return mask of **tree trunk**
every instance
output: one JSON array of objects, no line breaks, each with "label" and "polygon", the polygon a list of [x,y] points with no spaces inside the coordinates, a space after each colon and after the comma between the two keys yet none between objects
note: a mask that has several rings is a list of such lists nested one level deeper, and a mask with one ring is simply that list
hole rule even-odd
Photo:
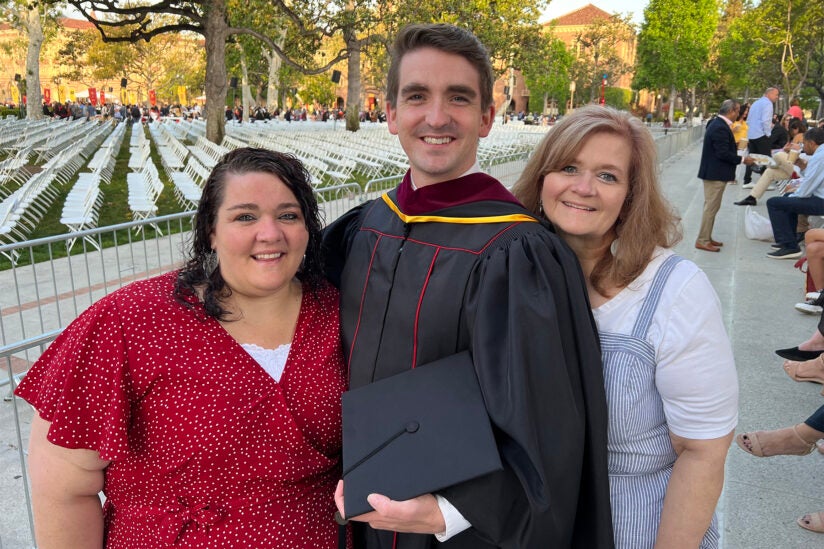
[{"label": "tree trunk", "polygon": [[28,44],[26,64],[26,78],[27,118],[34,119],[43,118],[42,100],[39,73],[39,58],[44,37],[41,17],[38,4],[33,2],[25,12],[25,25],[28,36]]},{"label": "tree trunk", "polygon": [[206,70],[205,83],[206,101],[204,114],[206,118],[206,137],[209,141],[220,144],[225,134],[225,112],[226,97],[228,86],[225,62],[225,49],[228,27],[225,0],[208,0],[205,5],[206,17],[204,33],[206,52]]},{"label": "tree trunk", "polygon": [[238,40],[237,46],[240,51],[240,60],[242,73],[241,78],[242,106],[243,113],[242,116],[242,122],[249,122],[249,114],[252,102],[253,101],[251,91],[249,84],[248,72],[248,68],[246,60],[245,51]]},{"label": "tree trunk", "polygon": [[676,101],[676,90],[674,85],[671,85],[670,96],[668,118],[671,124],[674,123],[675,99]]},{"label": "tree trunk", "polygon": [[353,31],[344,31],[344,37],[349,54],[348,65],[348,71],[346,117],[346,130],[353,132],[359,131],[359,120],[361,88],[361,79],[360,64],[361,46],[355,37]]},{"label": "tree trunk", "polygon": [[[278,105],[279,71],[282,65],[282,60],[275,50],[264,53],[269,63],[267,97],[267,106],[270,113],[274,113]],[[280,33],[274,42],[282,49],[285,43],[286,29],[281,29]]]}]

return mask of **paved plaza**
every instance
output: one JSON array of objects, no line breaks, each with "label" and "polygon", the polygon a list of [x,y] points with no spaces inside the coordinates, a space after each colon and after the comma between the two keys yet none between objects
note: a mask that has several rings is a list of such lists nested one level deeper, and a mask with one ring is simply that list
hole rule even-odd
[{"label": "paved plaza", "polygon": [[[662,178],[664,190],[683,218],[684,240],[676,249],[681,255],[696,262],[709,276],[721,300],[726,326],[734,348],[741,392],[738,431],[776,428],[800,422],[822,403],[819,385],[794,383],[782,370],[781,361],[772,351],[777,348],[789,347],[803,341],[816,328],[818,317],[801,315],[791,307],[804,296],[804,275],[793,268],[793,262],[768,259],[769,243],[747,240],[743,233],[744,208],[732,205],[748,194],[740,185],[728,186],[713,237],[725,243],[721,254],[695,250],[693,246],[703,207],[703,186],[696,176],[701,149],[699,141],[664,164]],[[807,512],[824,510],[823,479],[819,472],[824,464],[824,455],[759,459],[746,454],[733,444],[729,455],[725,488],[719,508],[724,549],[824,547],[824,534],[809,533],[795,525],[795,518]],[[0,401],[0,549],[32,548],[25,505],[11,401]],[[32,415],[27,405],[17,407],[25,431]],[[757,209],[766,215],[763,199]]]}]

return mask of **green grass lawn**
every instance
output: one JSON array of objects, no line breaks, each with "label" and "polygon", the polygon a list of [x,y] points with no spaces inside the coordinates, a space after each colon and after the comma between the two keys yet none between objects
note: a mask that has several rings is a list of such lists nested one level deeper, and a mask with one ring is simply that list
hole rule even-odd
[{"label": "green grass lawn", "polygon": [[[101,192],[103,196],[103,204],[100,209],[97,227],[103,227],[132,221],[132,214],[128,205],[127,173],[131,171],[128,166],[130,156],[129,145],[132,128],[128,128],[117,157],[114,171],[110,184],[101,183]],[[77,179],[77,175],[64,186],[57,185],[59,192],[56,198],[46,213],[34,229],[28,236],[29,240],[65,234],[69,234],[69,229],[60,222],[65,199]],[[160,177],[164,184],[164,188],[157,200],[158,216],[184,211],[175,198],[173,185],[162,168],[159,154],[153,145],[150,157],[157,167]],[[68,251],[63,245],[38,246],[33,249],[34,260],[37,262],[66,256]],[[107,247],[115,244],[112,235],[102,235],[102,246]],[[84,253],[84,246],[78,241],[71,251],[72,255]],[[30,264],[29,253],[24,253],[18,260],[18,265]],[[11,267],[10,261],[3,256],[0,260],[0,269],[7,269]],[[145,238],[154,238],[156,232],[150,225],[144,229],[147,233]],[[169,228],[174,232],[180,231],[180,227],[172,223]],[[80,171],[87,171],[84,166]],[[133,129],[144,129],[139,126]]]},{"label": "green grass lawn", "polygon": [[[97,226],[100,228],[125,223],[133,219],[128,204],[127,174],[131,171],[128,166],[130,156],[129,145],[132,131],[136,130],[149,131],[145,126],[128,127],[117,157],[114,171],[110,184],[101,183],[101,190],[103,197],[103,204],[100,210]],[[28,236],[28,240],[61,235],[70,233],[68,228],[60,222],[65,199],[77,179],[76,175],[67,185],[58,187],[59,193],[47,212]],[[150,157],[157,167],[164,189],[157,199],[158,217],[183,211],[174,194],[174,186],[162,168],[161,159],[153,142]],[[61,245],[35,246],[32,252],[35,263],[69,255],[66,246]],[[105,248],[116,244],[111,233],[101,235],[100,243]],[[351,178],[363,188],[369,180],[364,174],[354,173]],[[71,251],[72,256],[85,252],[83,242],[78,241]],[[31,263],[28,250],[17,261],[18,266]],[[11,268],[11,263],[7,258],[0,256],[0,270]],[[335,193],[325,192],[319,189],[324,199],[333,200],[338,197]],[[145,238],[150,239],[155,237],[155,230],[147,224]],[[181,224],[172,223],[167,226],[173,233],[181,231]],[[122,244],[123,236],[122,230],[118,238]],[[183,231],[187,229],[188,224],[182,224]],[[167,225],[162,230],[166,234]],[[84,166],[80,171],[87,171]]]}]

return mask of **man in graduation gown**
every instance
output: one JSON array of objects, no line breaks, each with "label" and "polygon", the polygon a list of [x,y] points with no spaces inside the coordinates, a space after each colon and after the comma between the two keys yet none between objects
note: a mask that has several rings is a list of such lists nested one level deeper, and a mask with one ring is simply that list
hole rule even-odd
[{"label": "man in graduation gown", "polygon": [[[355,546],[371,549],[460,548],[500,548],[612,547],[606,451],[606,409],[599,346],[581,271],[573,253],[549,229],[533,218],[497,180],[481,172],[476,159],[478,139],[487,136],[493,123],[492,74],[487,53],[474,34],[448,25],[412,25],[402,30],[395,43],[388,81],[386,107],[390,132],[397,134],[412,166],[397,189],[349,212],[327,229],[325,236],[329,277],[340,285],[344,350],[350,369],[351,389],[448,357],[463,361],[468,353],[474,365],[505,469],[407,501],[393,501],[379,494],[368,499],[375,511],[353,518]],[[335,494],[343,514],[344,482]]]}]

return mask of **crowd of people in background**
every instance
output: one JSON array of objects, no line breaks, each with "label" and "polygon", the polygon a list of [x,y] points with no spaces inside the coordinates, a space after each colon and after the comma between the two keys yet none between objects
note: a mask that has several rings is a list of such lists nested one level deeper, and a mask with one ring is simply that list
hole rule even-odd
[{"label": "crowd of people in background", "polygon": [[174,117],[186,119],[199,119],[204,115],[201,105],[197,104],[189,105],[162,103],[158,105],[147,106],[136,104],[125,104],[118,102],[108,102],[97,105],[86,99],[74,101],[43,103],[42,112],[45,117],[76,120],[81,118],[122,121],[131,122],[137,121],[144,122],[156,121],[161,118]]}]

